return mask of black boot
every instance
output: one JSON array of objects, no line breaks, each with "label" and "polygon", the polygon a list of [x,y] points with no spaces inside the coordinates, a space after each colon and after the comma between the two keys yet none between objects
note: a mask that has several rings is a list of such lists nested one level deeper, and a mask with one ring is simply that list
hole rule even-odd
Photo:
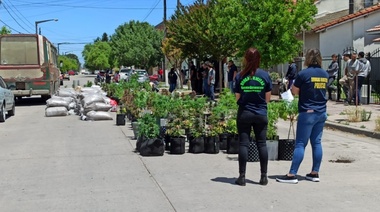
[{"label": "black boot", "polygon": [[239,177],[235,182],[237,185],[244,186],[246,185],[245,178],[245,174],[240,174]]},{"label": "black boot", "polygon": [[262,185],[267,185],[268,183],[268,179],[266,174],[261,174],[261,176],[259,184]]}]

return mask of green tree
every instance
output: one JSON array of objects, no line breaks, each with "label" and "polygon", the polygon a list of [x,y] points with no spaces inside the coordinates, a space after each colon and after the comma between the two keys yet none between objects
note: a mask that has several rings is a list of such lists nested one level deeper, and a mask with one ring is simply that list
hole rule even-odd
[{"label": "green tree", "polygon": [[109,43],[107,42],[98,41],[93,44],[86,44],[82,53],[82,55],[85,61],[85,67],[90,69],[91,70],[100,70],[108,68],[112,67],[111,66],[110,62],[111,54],[111,47]]},{"label": "green tree", "polygon": [[62,60],[62,67],[60,69],[62,73],[67,73],[67,71],[72,70],[77,70],[78,68],[78,64],[76,60],[66,56],[67,55],[59,55],[58,59],[61,63]]},{"label": "green tree", "polygon": [[79,69],[81,65],[79,59],[77,55],[73,54],[69,53],[71,54],[64,55],[67,57],[75,60],[77,65],[77,68],[75,69],[72,70],[79,70]]},{"label": "green tree", "polygon": [[134,65],[138,67],[147,68],[155,66],[160,62],[162,57],[161,44],[163,37],[163,33],[157,30],[151,25],[146,22],[132,21],[119,26],[111,36],[110,40],[110,44],[112,48],[112,58],[114,59],[113,63],[117,63],[120,65]]},{"label": "green tree", "polygon": [[9,34],[11,34],[11,30],[6,27],[7,26],[2,26],[2,27],[0,31],[0,35]]},{"label": "green tree", "polygon": [[262,59],[262,67],[268,67],[285,62],[295,56],[297,56],[302,49],[302,41],[297,40],[295,35],[302,32],[302,30],[309,28],[309,23],[313,22],[313,16],[317,13],[317,9],[314,4],[314,0],[298,0],[296,4],[290,0],[281,1],[275,0],[211,0],[211,4],[216,5],[213,9],[213,19],[217,24],[210,27],[219,33],[216,34],[222,34],[229,37],[231,48],[235,49],[240,56],[250,47],[255,47],[260,51]]}]

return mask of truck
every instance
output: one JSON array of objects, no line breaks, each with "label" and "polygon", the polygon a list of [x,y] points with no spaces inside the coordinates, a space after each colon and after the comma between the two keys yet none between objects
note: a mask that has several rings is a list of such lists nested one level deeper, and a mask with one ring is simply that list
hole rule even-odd
[{"label": "truck", "polygon": [[13,93],[16,98],[28,97],[34,95],[40,95],[44,99],[48,99],[57,92],[60,86],[60,74],[57,50],[53,44],[44,36],[36,34],[7,34],[0,36],[0,74],[9,88]]}]

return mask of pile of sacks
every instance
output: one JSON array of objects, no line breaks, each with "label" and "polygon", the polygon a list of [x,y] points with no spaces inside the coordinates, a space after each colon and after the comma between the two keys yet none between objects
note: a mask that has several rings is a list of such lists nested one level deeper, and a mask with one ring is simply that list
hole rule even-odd
[{"label": "pile of sacks", "polygon": [[113,120],[112,115],[107,111],[116,111],[116,106],[114,101],[107,97],[105,92],[101,90],[100,86],[85,87],[83,88],[79,86],[75,89],[70,88],[60,89],[56,95],[46,101],[47,105],[45,112],[46,117],[64,116],[71,115],[79,115],[81,120],[90,120],[94,121],[103,120]]}]

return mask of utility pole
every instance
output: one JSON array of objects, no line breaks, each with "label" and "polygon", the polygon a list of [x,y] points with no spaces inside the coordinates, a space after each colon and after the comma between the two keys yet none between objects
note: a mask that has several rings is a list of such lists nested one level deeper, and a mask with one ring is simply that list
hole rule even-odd
[{"label": "utility pole", "polygon": [[[164,40],[166,37],[166,24],[167,16],[166,12],[167,8],[166,9],[167,3],[166,5],[166,0],[163,0],[164,15],[163,19],[164,29]],[[162,67],[165,73],[165,77],[167,75],[166,70],[166,56],[164,55],[163,63],[162,66],[164,67]]]}]

